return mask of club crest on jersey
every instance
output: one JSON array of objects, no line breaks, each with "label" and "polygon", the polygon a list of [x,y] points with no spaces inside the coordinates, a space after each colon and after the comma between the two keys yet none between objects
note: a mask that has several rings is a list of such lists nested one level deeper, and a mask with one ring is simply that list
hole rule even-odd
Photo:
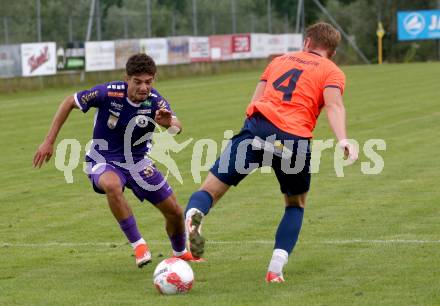
[{"label": "club crest on jersey", "polygon": [[117,116],[113,113],[112,112],[109,116],[107,123],[108,128],[110,129],[114,129],[116,127],[119,117]]},{"label": "club crest on jersey", "polygon": [[135,120],[137,125],[138,126],[142,128],[145,128],[148,124],[148,118],[144,115],[138,115]]},{"label": "club crest on jersey", "polygon": [[151,101],[147,101],[149,100],[142,102],[142,104],[140,105],[147,107],[151,107],[152,105]]},{"label": "club crest on jersey", "polygon": [[154,172],[154,167],[149,165],[149,166],[146,167],[144,171],[145,176],[148,178],[152,176],[153,176]]}]

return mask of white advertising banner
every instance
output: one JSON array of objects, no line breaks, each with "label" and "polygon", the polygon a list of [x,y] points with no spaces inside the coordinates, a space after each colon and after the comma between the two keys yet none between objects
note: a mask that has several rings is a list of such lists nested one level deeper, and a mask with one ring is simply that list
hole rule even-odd
[{"label": "white advertising banner", "polygon": [[284,34],[285,38],[286,47],[286,51],[284,52],[289,52],[298,51],[302,50],[303,44],[303,38],[302,34],[297,34],[299,33],[295,34]]},{"label": "white advertising banner", "polygon": [[209,37],[190,37],[189,40],[189,52],[190,58],[192,62],[209,61],[210,59],[210,52]]},{"label": "white advertising banner", "polygon": [[189,51],[189,37],[185,36],[182,36],[178,37],[170,37],[167,39],[168,45],[168,60],[169,64],[177,64],[188,63],[190,62]]},{"label": "white advertising banner", "polygon": [[269,56],[274,55],[280,55],[286,53],[286,39],[285,35],[281,34],[277,35],[269,35],[267,39],[267,51]]},{"label": "white advertising banner", "polygon": [[21,59],[20,55],[21,53],[20,49],[21,45],[0,45],[0,78],[4,78],[20,76],[22,75],[21,71],[22,71]]},{"label": "white advertising banner", "polygon": [[116,69],[125,69],[127,60],[129,59],[129,57],[140,52],[140,43],[138,39],[128,39],[124,40],[116,40],[115,43],[115,61]]},{"label": "white advertising banner", "polygon": [[168,48],[167,39],[165,38],[153,38],[149,39],[141,39],[140,42],[140,52],[145,53],[150,56],[152,57],[156,64],[157,65],[164,65],[168,64]]},{"label": "white advertising banner", "polygon": [[21,44],[22,70],[23,76],[30,76],[49,75],[56,74],[56,44],[53,42],[47,42],[43,43],[37,43]]},{"label": "white advertising banner", "polygon": [[86,42],[85,45],[86,71],[98,71],[113,70],[116,68],[115,63],[115,41],[101,41],[99,42]]},{"label": "white advertising banner", "polygon": [[270,34],[262,34],[254,33],[256,34],[251,34],[251,50],[252,58],[266,58],[269,56],[267,44]]},{"label": "white advertising banner", "polygon": [[272,55],[278,55],[283,54],[287,52],[298,51],[302,50],[303,41],[302,34],[281,34],[277,35],[267,34],[251,34],[251,52],[253,58],[264,58],[268,57]]}]

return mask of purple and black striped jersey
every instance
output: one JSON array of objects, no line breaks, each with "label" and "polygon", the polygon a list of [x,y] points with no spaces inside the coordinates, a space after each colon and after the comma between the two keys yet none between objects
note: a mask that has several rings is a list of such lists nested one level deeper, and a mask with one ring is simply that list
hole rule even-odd
[{"label": "purple and black striped jersey", "polygon": [[[92,151],[95,150],[105,158],[107,162],[112,161],[125,162],[125,154],[130,153],[135,160],[140,160],[148,153],[151,148],[151,136],[155,128],[154,119],[157,110],[162,109],[166,109],[172,112],[169,103],[161,96],[157,90],[152,89],[148,98],[143,103],[135,103],[129,100],[127,93],[127,83],[120,81],[116,81],[99,85],[87,90],[80,91],[74,94],[75,101],[78,107],[85,113],[91,108],[96,108],[94,123]],[[136,142],[148,133],[151,133],[147,140],[137,144]],[[128,144],[124,152],[124,141]],[[87,156],[95,159],[88,151]]]}]

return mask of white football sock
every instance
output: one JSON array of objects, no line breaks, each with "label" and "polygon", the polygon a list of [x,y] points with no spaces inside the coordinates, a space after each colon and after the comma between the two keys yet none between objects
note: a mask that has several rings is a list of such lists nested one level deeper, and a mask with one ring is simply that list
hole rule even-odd
[{"label": "white football sock", "polygon": [[133,249],[136,249],[137,246],[141,244],[146,244],[146,241],[142,238],[139,239],[139,240],[133,243],[130,243]]},{"label": "white football sock", "polygon": [[173,251],[173,255],[176,256],[180,256],[186,253],[187,251],[186,247],[183,251],[178,252],[174,250]]},{"label": "white football sock", "polygon": [[268,271],[273,272],[279,275],[282,275],[283,268],[284,266],[288,261],[288,252],[282,249],[274,249],[273,253],[268,269]]}]

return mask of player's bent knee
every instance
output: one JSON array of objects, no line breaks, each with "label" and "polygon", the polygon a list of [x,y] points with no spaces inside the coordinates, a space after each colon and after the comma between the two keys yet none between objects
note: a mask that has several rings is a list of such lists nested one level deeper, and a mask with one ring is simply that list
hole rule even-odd
[{"label": "player's bent knee", "polygon": [[106,175],[102,175],[100,179],[99,180],[99,186],[105,193],[109,194],[117,194],[122,193],[122,188],[121,183],[119,178],[116,174],[112,173],[113,174]]}]

